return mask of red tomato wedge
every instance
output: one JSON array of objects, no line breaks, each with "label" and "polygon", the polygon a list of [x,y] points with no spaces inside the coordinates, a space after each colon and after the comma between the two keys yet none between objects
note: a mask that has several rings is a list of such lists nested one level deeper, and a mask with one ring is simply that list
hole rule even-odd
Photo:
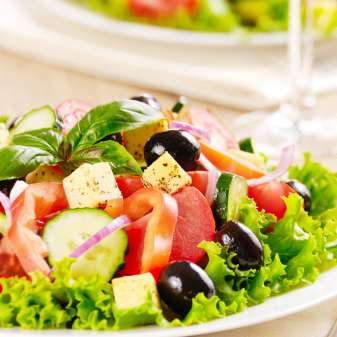
[{"label": "red tomato wedge", "polygon": [[278,219],[282,218],[286,210],[286,206],[284,201],[281,197],[287,197],[291,193],[296,193],[287,183],[275,180],[275,181],[268,182],[257,186],[252,186],[248,188],[248,196],[254,200],[256,204],[259,211],[264,210],[269,213],[274,214]]},{"label": "red tomato wedge", "polygon": [[125,267],[118,273],[121,275],[131,275],[140,273],[151,272],[157,274],[159,270],[168,264],[172,246],[173,237],[178,216],[178,208],[175,199],[171,196],[158,190],[149,188],[143,188],[134,193],[128,198],[124,200],[124,212],[135,222],[125,229],[127,233],[129,242],[128,249],[128,253],[125,258]]},{"label": "red tomato wedge", "polygon": [[238,143],[234,136],[229,129],[227,129],[221,124],[219,122],[209,110],[205,109],[191,109],[190,114],[191,122],[196,126],[200,127],[209,133],[211,139],[210,144],[211,146],[223,151],[227,149],[239,149]]},{"label": "red tomato wedge", "polygon": [[61,183],[39,183],[31,184],[14,202],[12,209],[12,215],[13,217],[11,226],[8,232],[8,238],[14,251],[26,273],[37,271],[47,274],[51,271],[44,258],[47,253],[45,245],[41,238],[36,234],[38,227],[36,223],[37,219],[61,210],[67,207],[67,200]]},{"label": "red tomato wedge", "polygon": [[201,150],[202,152],[212,164],[222,171],[232,172],[248,179],[258,178],[264,176],[265,172],[255,165],[249,162],[245,161],[241,158],[237,157],[229,152],[225,153],[218,150],[205,143],[201,143]]},{"label": "red tomato wedge", "polygon": [[170,257],[170,261],[175,261],[186,260],[197,263],[205,254],[205,252],[196,246],[203,240],[210,241],[214,239],[215,229],[215,222],[212,211],[206,198],[199,190],[194,187],[185,187],[182,191],[174,195],[178,205],[178,220],[174,234],[172,250]]},{"label": "red tomato wedge", "polygon": [[124,198],[126,198],[133,194],[135,192],[144,187],[141,176],[116,176],[116,180],[118,187],[122,194]]},{"label": "red tomato wedge", "polygon": [[[128,197],[140,189],[144,187],[141,176],[117,176],[116,179],[117,184],[124,198]],[[192,180],[191,186],[193,186],[200,190],[200,192],[204,194],[206,192],[208,181],[208,171],[191,171],[187,173],[191,176]]]},{"label": "red tomato wedge", "polygon": [[209,173],[206,171],[190,171],[188,173],[192,179],[191,187],[192,186],[196,188],[203,194],[205,194],[207,189],[208,181],[208,177]]},{"label": "red tomato wedge", "polygon": [[129,3],[128,3],[130,11],[135,15],[141,17],[154,18],[165,17],[169,17],[175,14],[179,9],[185,9],[189,13],[194,13],[197,7],[197,0],[129,0]]}]

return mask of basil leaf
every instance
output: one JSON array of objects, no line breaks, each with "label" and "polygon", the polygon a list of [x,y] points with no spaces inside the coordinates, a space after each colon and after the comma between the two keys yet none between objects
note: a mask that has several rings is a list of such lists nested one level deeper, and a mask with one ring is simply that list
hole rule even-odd
[{"label": "basil leaf", "polygon": [[125,100],[121,101],[116,101],[105,105],[99,106],[91,110],[73,127],[65,138],[64,146],[69,147],[66,152],[68,153],[82,150],[93,145],[107,136],[116,133],[136,128],[162,118],[161,113],[155,110],[150,106],[141,102],[133,100]]},{"label": "basil leaf", "polygon": [[40,129],[32,131],[16,134],[12,139],[12,144],[17,145],[26,146],[36,148],[48,152],[56,158],[60,157],[59,156],[59,147],[62,141],[62,136],[59,132],[54,129],[48,129]]},{"label": "basil leaf", "polygon": [[114,174],[132,174],[141,175],[142,171],[138,163],[127,150],[123,146],[116,142],[112,141],[104,141],[96,144],[81,151],[75,152],[70,159],[66,164],[68,166],[73,167],[71,168],[77,167],[84,163],[108,162],[110,165]]},{"label": "basil leaf", "polygon": [[18,145],[14,145],[0,149],[0,180],[5,180],[10,179],[21,178],[29,173],[42,164],[48,165],[52,165],[57,163],[61,161],[61,159],[56,157],[52,154],[40,148]]}]

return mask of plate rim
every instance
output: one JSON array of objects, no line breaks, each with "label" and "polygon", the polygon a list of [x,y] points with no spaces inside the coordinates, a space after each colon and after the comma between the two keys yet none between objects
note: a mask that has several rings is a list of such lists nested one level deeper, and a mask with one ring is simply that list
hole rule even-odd
[{"label": "plate rim", "polygon": [[105,16],[75,4],[73,4],[66,0],[32,0],[40,11],[43,9],[59,17],[83,26],[106,33],[131,38],[138,38],[148,41],[152,41],[173,44],[199,46],[214,46],[218,47],[227,46],[278,46],[286,44],[287,40],[287,32],[259,33],[248,33],[241,31],[228,33],[214,32],[198,32],[143,24],[134,22],[122,21]]}]

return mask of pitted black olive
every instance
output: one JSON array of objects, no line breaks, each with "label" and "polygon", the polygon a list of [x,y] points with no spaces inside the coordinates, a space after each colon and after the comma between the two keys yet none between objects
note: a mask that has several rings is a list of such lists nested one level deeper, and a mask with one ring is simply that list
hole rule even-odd
[{"label": "pitted black olive", "polygon": [[303,198],[304,202],[304,209],[308,212],[310,211],[311,207],[311,194],[309,190],[305,185],[300,182],[296,180],[290,180],[286,182],[293,190]]},{"label": "pitted black olive", "polygon": [[12,179],[10,180],[6,180],[0,181],[0,191],[5,194],[5,195],[9,197],[9,195],[14,185],[17,180],[18,179]]},{"label": "pitted black olive", "polygon": [[149,165],[161,156],[165,151],[169,152],[176,161],[181,165],[183,169],[188,170],[194,170],[197,165],[196,161],[200,158],[200,146],[198,142],[195,137],[186,131],[176,130],[168,130],[166,131],[160,132],[152,136],[145,145],[144,150],[144,155],[147,165]]},{"label": "pitted black olive", "polygon": [[204,270],[194,263],[186,261],[181,261],[179,262],[173,262],[163,269],[158,280],[158,289],[160,297],[165,303],[170,308],[179,315],[184,316],[188,313],[192,305],[192,299],[199,293],[203,293],[208,298],[212,297],[215,293],[215,288],[213,282]]},{"label": "pitted black olive", "polygon": [[229,250],[234,252],[237,254],[234,259],[234,262],[238,264],[240,269],[245,270],[252,269],[258,269],[262,266],[263,262],[263,248],[260,242],[256,236],[248,227],[241,223],[237,221],[228,221],[222,226],[215,236],[215,241],[219,242],[224,245],[228,247]]},{"label": "pitted black olive", "polygon": [[161,106],[157,99],[152,95],[147,93],[143,93],[138,95],[137,95],[130,98],[132,100],[136,100],[144,103],[147,104],[157,111],[161,111]]}]

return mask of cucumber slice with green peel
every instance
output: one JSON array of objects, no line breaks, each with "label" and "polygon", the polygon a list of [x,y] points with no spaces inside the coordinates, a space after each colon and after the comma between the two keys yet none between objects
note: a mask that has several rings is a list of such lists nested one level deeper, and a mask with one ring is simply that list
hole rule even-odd
[{"label": "cucumber slice with green peel", "polygon": [[251,153],[255,153],[253,143],[251,138],[249,137],[247,138],[245,138],[239,141],[239,146],[240,150],[246,152]]},{"label": "cucumber slice with green peel", "polygon": [[[46,223],[43,235],[43,239],[47,246],[49,254],[49,261],[53,267],[56,262],[70,255],[73,251],[103,227],[107,225],[112,219],[107,213],[99,209],[85,208],[79,209],[68,209],[61,212]],[[119,230],[110,234],[80,257],[72,264],[72,275],[74,278],[83,277],[90,277],[97,273],[106,280],[110,280],[119,267],[124,261],[124,257],[127,246],[127,235],[123,230]]]},{"label": "cucumber slice with green peel", "polygon": [[247,181],[243,177],[230,173],[225,172],[220,174],[216,187],[216,192],[214,204],[214,212],[216,221],[218,226],[222,225],[226,222],[230,220],[237,220],[238,216],[239,208],[242,198],[247,195]]},{"label": "cucumber slice with green peel", "polygon": [[54,110],[49,106],[43,106],[43,107],[31,111],[23,115],[18,119],[15,122],[14,126],[10,128],[10,135],[13,136],[17,134],[38,129],[47,128],[51,128],[56,127],[56,114]]},{"label": "cucumber slice with green peel", "polygon": [[5,235],[7,232],[9,228],[9,226],[6,215],[2,213],[0,213],[0,234]]}]

